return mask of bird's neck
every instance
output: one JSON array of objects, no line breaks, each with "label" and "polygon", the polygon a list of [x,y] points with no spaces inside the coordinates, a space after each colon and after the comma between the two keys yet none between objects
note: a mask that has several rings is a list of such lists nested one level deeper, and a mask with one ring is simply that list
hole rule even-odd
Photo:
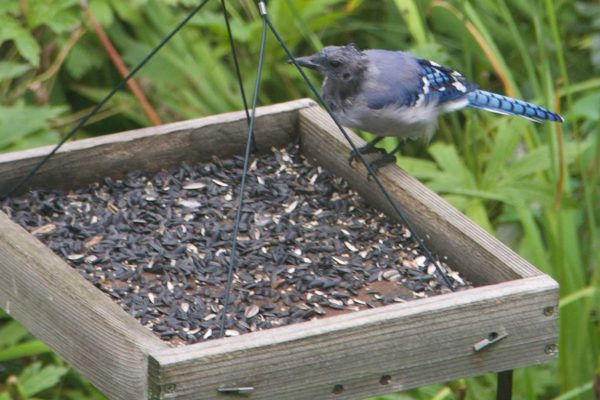
[{"label": "bird's neck", "polygon": [[323,98],[334,111],[342,110],[345,106],[352,102],[352,99],[358,94],[360,89],[361,77],[359,76],[349,80],[345,81],[328,78],[325,78],[322,89]]}]

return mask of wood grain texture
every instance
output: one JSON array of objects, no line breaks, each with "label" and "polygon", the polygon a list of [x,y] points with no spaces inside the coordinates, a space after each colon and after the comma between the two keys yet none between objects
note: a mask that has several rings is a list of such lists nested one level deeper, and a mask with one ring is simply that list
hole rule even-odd
[{"label": "wood grain texture", "polygon": [[[447,256],[449,263],[477,285],[491,284],[524,277],[536,276],[542,273],[496,239],[410,175],[393,164],[381,169],[378,175],[384,186],[395,199],[400,208],[413,224],[422,238],[440,257]],[[375,183],[367,179],[367,171],[360,162],[355,162],[352,168],[348,162],[350,147],[329,116],[320,108],[312,107],[300,111],[300,131],[303,153],[331,172],[344,178],[372,205],[395,217],[395,213]],[[361,146],[365,144],[364,140],[347,130],[356,146]]]},{"label": "wood grain texture", "polygon": [[[243,153],[247,135],[247,124],[245,112],[233,112],[209,117],[81,140],[66,144],[43,166],[29,183],[27,187],[62,188],[69,189],[102,179],[107,176],[119,178],[128,171],[141,170],[151,174],[184,161],[190,163],[209,161],[216,155],[225,158]],[[270,151],[272,146],[281,147],[288,143],[296,136],[298,109],[314,105],[312,101],[305,99],[258,108],[255,132],[256,145],[259,151]],[[53,146],[49,146],[24,151],[0,155],[0,193],[5,193],[42,158],[49,153]]]},{"label": "wood grain texture", "polygon": [[166,347],[150,330],[143,327],[118,305],[82,277],[44,245],[23,229],[11,221],[6,214],[0,212],[0,307],[20,322],[37,337],[46,343],[111,398],[127,400],[146,398],[147,352]]},{"label": "wood grain texture", "polygon": [[[557,342],[557,315],[545,316],[543,310],[549,306],[557,307],[559,286],[548,276],[538,276],[446,295],[303,323],[180,348],[159,350],[151,354],[149,366],[151,399],[187,399],[246,398],[242,396],[218,394],[217,387],[251,386],[255,388],[249,399],[355,399],[493,371],[497,371],[551,360],[556,354],[546,354],[546,347]],[[491,332],[506,333],[508,337],[478,354],[473,351],[473,345]],[[343,385],[343,393],[333,394],[334,385]],[[383,386],[379,380],[387,374],[391,381]]]}]

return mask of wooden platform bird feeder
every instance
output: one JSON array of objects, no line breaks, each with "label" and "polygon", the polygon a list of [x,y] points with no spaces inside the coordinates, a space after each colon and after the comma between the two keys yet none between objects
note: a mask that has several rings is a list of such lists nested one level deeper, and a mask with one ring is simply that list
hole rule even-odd
[{"label": "wooden platform bird feeder", "polygon": [[[380,179],[432,249],[475,285],[473,289],[309,321],[302,323],[177,347],[170,346],[137,321],[32,235],[0,211],[0,306],[91,381],[111,399],[295,399],[357,399],[465,377],[552,361],[557,356],[558,328],[558,285],[401,169],[391,165],[379,171]],[[245,113],[237,112],[77,141],[66,145],[31,179],[30,187],[73,189],[109,177],[117,180],[132,169],[151,174],[184,161],[191,164],[243,154],[247,130]],[[258,149],[281,147],[298,138],[303,154],[312,162],[345,179],[370,204],[393,217],[388,204],[361,165],[348,165],[349,146],[328,115],[308,99],[258,108],[255,137]],[[0,192],[4,192],[49,151],[47,147],[0,155]],[[353,134],[355,142],[361,146],[365,142]]]}]

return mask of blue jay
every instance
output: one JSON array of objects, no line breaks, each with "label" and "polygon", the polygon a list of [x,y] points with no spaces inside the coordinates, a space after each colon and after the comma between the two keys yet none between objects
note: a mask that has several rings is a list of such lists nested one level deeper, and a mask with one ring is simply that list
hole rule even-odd
[{"label": "blue jay", "polygon": [[[563,117],[539,106],[519,100],[481,90],[458,72],[429,60],[423,59],[406,52],[375,49],[360,51],[352,44],[344,46],[327,46],[314,55],[296,58],[298,65],[317,71],[325,76],[322,88],[322,97],[342,125],[367,131],[379,137],[358,150],[363,154],[375,151],[375,144],[387,135],[405,138],[424,137],[428,139],[433,135],[439,114],[469,107],[491,111],[496,113],[521,116],[536,122],[548,121],[563,122]],[[375,169],[395,159],[394,155],[399,149],[399,145],[392,153],[371,164]]]}]

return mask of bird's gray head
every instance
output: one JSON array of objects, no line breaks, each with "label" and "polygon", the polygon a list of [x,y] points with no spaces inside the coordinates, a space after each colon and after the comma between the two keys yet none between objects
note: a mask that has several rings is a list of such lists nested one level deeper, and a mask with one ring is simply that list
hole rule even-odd
[{"label": "bird's gray head", "polygon": [[365,54],[357,49],[353,44],[342,46],[328,46],[324,48],[319,52],[310,56],[295,58],[296,62],[301,66],[313,69],[322,74],[329,79],[337,81],[348,82],[360,78],[367,67],[367,59]]}]

